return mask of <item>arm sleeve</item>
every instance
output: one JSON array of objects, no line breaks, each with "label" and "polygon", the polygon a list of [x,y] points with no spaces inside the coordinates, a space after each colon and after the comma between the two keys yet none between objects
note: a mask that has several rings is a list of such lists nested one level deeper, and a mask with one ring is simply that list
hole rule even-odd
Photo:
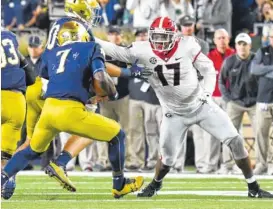
[{"label": "arm sleeve", "polygon": [[20,67],[25,71],[26,79],[26,85],[28,86],[34,84],[36,77],[35,71],[34,69],[34,65],[31,63],[18,51],[18,55],[20,60]]},{"label": "arm sleeve", "polygon": [[273,66],[271,65],[266,65],[262,64],[262,53],[261,49],[259,49],[256,54],[253,60],[252,59],[251,68],[251,73],[258,76],[262,76],[268,73],[273,71]]},{"label": "arm sleeve", "polygon": [[92,72],[92,76],[93,75],[97,72],[101,71],[105,71],[105,54],[102,48],[96,42],[91,53],[90,60]]},{"label": "arm sleeve", "polygon": [[212,61],[205,55],[201,52],[201,48],[199,44],[195,41],[195,44],[193,44],[192,49],[192,60],[193,65],[200,73],[203,77],[203,84],[201,84],[205,92],[212,94],[215,88],[216,80],[216,75],[214,67]]},{"label": "arm sleeve", "polygon": [[118,46],[112,43],[106,41],[100,40],[102,39],[95,38],[95,40],[101,47],[105,53],[107,55],[117,60],[127,63],[134,63],[136,59],[135,58],[134,54],[132,51],[132,46],[131,48]]},{"label": "arm sleeve", "polygon": [[220,71],[219,80],[219,87],[221,94],[222,92],[223,99],[227,102],[231,99],[230,96],[230,94],[226,86],[227,79],[228,77],[228,72],[227,63],[225,60]]}]

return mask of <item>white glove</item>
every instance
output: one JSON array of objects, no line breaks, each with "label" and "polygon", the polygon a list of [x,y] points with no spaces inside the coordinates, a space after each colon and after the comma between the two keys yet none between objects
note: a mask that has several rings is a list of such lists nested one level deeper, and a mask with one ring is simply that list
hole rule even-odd
[{"label": "white glove", "polygon": [[266,103],[258,103],[258,106],[261,111],[267,111],[268,109],[268,104]]}]

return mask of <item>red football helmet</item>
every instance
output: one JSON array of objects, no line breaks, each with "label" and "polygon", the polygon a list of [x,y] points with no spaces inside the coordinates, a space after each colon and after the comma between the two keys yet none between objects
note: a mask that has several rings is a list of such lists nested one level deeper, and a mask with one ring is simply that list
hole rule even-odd
[{"label": "red football helmet", "polygon": [[175,42],[178,40],[177,31],[178,31],[175,22],[173,21],[168,17],[157,17],[153,22],[150,27],[148,32],[149,38],[149,40],[153,49],[153,50],[161,52],[167,51],[171,50],[174,46]]}]

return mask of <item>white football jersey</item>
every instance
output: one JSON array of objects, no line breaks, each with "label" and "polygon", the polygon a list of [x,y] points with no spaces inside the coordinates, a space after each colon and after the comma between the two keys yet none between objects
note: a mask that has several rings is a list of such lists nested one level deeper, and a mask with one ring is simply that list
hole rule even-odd
[{"label": "white football jersey", "polygon": [[[203,96],[205,91],[211,94],[214,90],[216,77],[214,68],[212,63],[205,55],[201,53],[201,49],[199,45],[193,37],[182,37],[174,54],[169,58],[163,60],[154,53],[149,42],[147,41],[137,42],[133,42],[131,46],[126,48],[117,46],[108,42],[103,41],[97,38],[95,42],[99,43],[106,54],[118,60],[129,63],[135,63],[143,65],[152,70],[153,74],[147,78],[154,90],[162,106],[163,107],[178,114],[188,114],[199,108],[202,103],[199,98]],[[204,84],[203,86],[199,84],[196,68],[204,78]]]}]

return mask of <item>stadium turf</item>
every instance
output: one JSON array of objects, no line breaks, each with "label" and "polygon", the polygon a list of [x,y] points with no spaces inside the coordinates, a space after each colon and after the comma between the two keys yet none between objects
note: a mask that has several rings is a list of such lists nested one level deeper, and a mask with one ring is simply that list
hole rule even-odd
[{"label": "stadium turf", "polygon": [[[157,209],[171,208],[202,209],[273,209],[273,200],[267,199],[252,199],[246,198],[246,185],[243,179],[235,178],[219,178],[219,176],[207,176],[210,178],[206,178],[196,175],[179,175],[181,176],[172,175],[165,180],[162,190],[154,197],[150,199],[141,199],[136,197],[136,194],[128,195],[119,200],[115,200],[111,195],[111,179],[110,174],[91,173],[91,176],[83,176],[86,174],[74,174],[71,179],[77,187],[77,193],[71,193],[64,190],[52,179],[40,173],[34,175],[24,174],[17,177],[17,186],[15,194],[10,200],[2,200],[1,205],[3,209],[87,209],[92,208],[136,209],[141,208],[148,209],[152,208]],[[260,179],[258,183],[266,190],[273,192],[273,178],[267,177],[267,179]],[[148,184],[151,179],[152,174],[148,174],[148,177],[146,177],[144,186]]]}]

